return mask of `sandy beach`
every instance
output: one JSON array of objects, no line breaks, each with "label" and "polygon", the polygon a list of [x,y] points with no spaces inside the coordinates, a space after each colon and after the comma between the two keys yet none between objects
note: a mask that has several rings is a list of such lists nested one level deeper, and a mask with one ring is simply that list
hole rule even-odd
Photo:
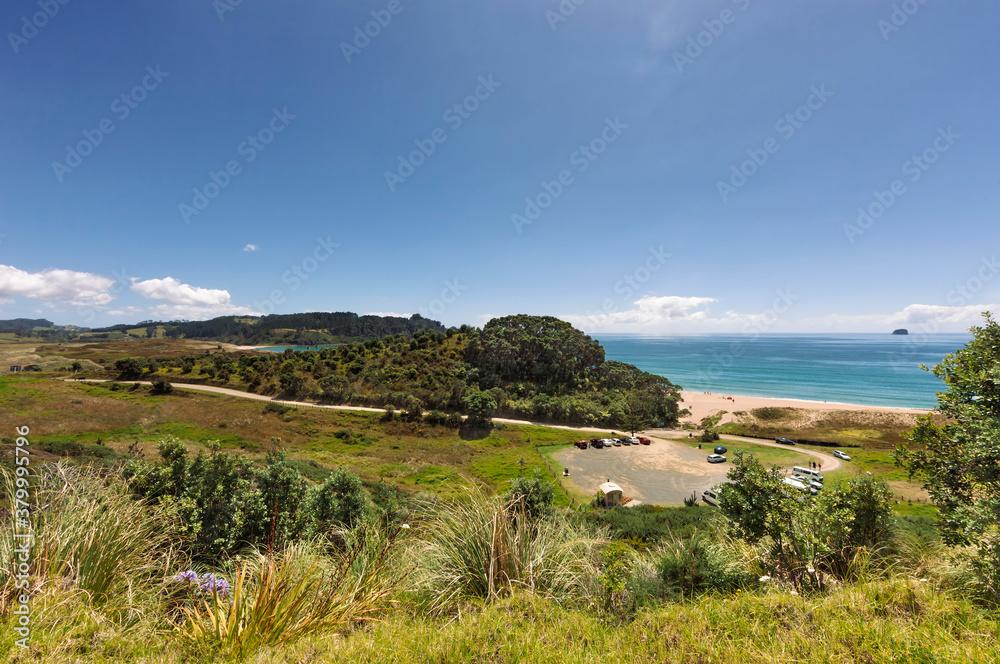
[{"label": "sandy beach", "polygon": [[845,403],[746,396],[716,393],[707,394],[699,392],[681,391],[682,401],[680,406],[691,411],[691,415],[681,420],[697,423],[703,418],[721,411],[728,411],[721,421],[721,424],[732,420],[731,414],[735,411],[748,411],[755,408],[768,407],[787,407],[818,411],[840,410],[888,412],[914,414],[927,414],[930,410],[911,408],[875,406]]}]

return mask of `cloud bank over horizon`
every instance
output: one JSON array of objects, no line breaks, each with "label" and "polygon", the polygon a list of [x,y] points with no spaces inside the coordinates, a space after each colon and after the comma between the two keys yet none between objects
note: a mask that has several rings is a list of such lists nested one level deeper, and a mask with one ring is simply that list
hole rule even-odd
[{"label": "cloud bank over horizon", "polygon": [[[922,333],[961,332],[981,323],[983,311],[1000,312],[1000,303],[938,305],[914,303],[892,312],[859,314],[833,313],[817,316],[793,316],[800,297],[787,290],[777,291],[774,300],[761,311],[747,312],[729,308],[717,313],[713,308],[722,302],[722,297],[669,295],[664,296],[648,295],[632,300],[627,309],[556,315],[587,333],[694,334],[719,332],[754,334],[768,333],[885,332],[903,326]],[[107,315],[127,319],[116,322],[128,323],[143,319],[168,320],[203,320],[226,315],[260,315],[251,307],[235,304],[229,289],[197,287],[171,276],[146,279],[132,278],[128,290],[140,299],[110,307],[119,296],[116,280],[106,276],[64,269],[51,268],[32,273],[9,265],[0,265],[0,306],[7,306],[25,298],[41,306],[36,313],[63,313],[66,324],[86,325],[79,318],[79,311],[97,310]],[[412,313],[362,310],[361,315],[388,316],[409,318]],[[468,322],[482,326],[495,315],[487,314]],[[957,294],[952,301],[962,302]],[[277,313],[299,313],[290,310]]]}]

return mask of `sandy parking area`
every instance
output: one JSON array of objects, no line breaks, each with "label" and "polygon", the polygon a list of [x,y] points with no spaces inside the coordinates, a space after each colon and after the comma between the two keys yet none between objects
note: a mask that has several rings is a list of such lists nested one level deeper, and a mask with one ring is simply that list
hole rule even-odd
[{"label": "sandy parking area", "polygon": [[679,504],[694,492],[700,497],[704,490],[725,480],[729,464],[710,464],[706,462],[706,452],[663,439],[654,439],[650,446],[626,446],[601,449],[590,448],[583,450],[573,447],[557,454],[556,458],[570,470],[570,480],[587,493],[593,493],[599,485],[609,478],[623,488],[624,495],[649,504]]},{"label": "sandy parking area", "polygon": [[[712,444],[705,444],[701,450],[662,437],[663,429],[654,433],[644,432],[653,441],[650,446],[625,446],[600,449],[590,448],[583,450],[573,447],[556,454],[556,459],[571,470],[569,480],[587,494],[592,495],[603,482],[609,480],[621,486],[625,497],[634,498],[645,504],[679,504],[694,492],[700,500],[702,491],[727,480],[726,475],[731,467],[731,463],[711,464],[705,459],[711,452]],[[837,470],[842,466],[841,461],[826,453],[799,447],[792,448],[768,441],[734,436],[723,436],[719,443],[732,449],[734,444],[747,443],[752,445],[787,449],[817,460],[825,472]]]}]

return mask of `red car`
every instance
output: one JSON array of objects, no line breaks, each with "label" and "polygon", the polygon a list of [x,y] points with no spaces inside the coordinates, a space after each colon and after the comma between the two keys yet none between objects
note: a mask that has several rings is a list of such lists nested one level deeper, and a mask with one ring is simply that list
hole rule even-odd
[{"label": "red car", "polygon": [[640,444],[645,445],[650,445],[651,442],[649,438],[643,437],[639,437],[638,441],[639,440]]},{"label": "red car", "polygon": [[580,449],[587,449],[588,445],[588,442],[584,440],[580,441],[574,442],[574,446]]}]

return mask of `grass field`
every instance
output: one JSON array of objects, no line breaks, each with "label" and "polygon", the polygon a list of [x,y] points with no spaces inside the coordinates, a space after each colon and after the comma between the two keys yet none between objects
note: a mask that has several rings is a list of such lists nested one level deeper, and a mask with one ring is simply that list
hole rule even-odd
[{"label": "grass field", "polygon": [[241,398],[179,390],[168,396],[150,396],[147,387],[114,391],[103,385],[60,381],[20,375],[0,377],[0,431],[11,432],[18,426],[28,426],[37,442],[69,441],[89,445],[101,444],[114,452],[123,453],[135,442],[148,458],[156,455],[156,441],[167,435],[177,436],[195,450],[202,449],[208,440],[219,440],[224,448],[260,458],[274,445],[288,452],[291,458],[320,464],[324,468],[346,467],[366,479],[393,481],[403,490],[450,496],[475,483],[497,488],[519,474],[530,475],[536,468],[547,472],[547,466],[535,446],[569,441],[572,433],[538,426],[505,426],[493,430],[487,437],[463,439],[454,428],[400,422],[380,422],[381,414],[302,407],[284,413],[264,413],[265,403]]},{"label": "grass field", "polygon": [[[712,449],[717,445],[724,445],[727,449],[726,456],[730,459],[738,450],[753,456],[765,466],[778,465],[784,467],[799,465],[807,465],[812,458],[808,455],[802,454],[791,449],[778,448],[733,440],[723,439],[713,443],[700,443],[706,454],[710,454]],[[698,447],[699,441],[695,438],[672,438],[676,442],[694,448]]]},{"label": "grass field", "polygon": [[[72,359],[87,360],[97,363],[133,357],[163,358],[198,354],[235,349],[232,345],[213,342],[179,339],[153,338],[155,339],[136,338],[117,341],[97,341],[90,343],[37,344],[37,354],[43,357],[56,356]],[[143,336],[146,328],[141,328]],[[4,349],[0,345],[0,353]]]}]

